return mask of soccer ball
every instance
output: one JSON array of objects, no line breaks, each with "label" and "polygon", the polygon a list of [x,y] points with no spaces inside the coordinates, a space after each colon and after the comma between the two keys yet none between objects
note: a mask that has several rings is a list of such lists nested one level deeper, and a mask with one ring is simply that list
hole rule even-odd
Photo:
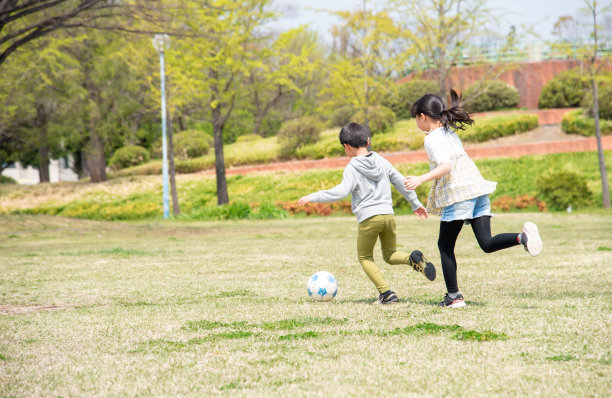
[{"label": "soccer ball", "polygon": [[318,301],[330,301],[336,296],[338,289],[337,279],[331,273],[324,271],[319,271],[310,277],[307,287],[308,293],[313,300]]}]

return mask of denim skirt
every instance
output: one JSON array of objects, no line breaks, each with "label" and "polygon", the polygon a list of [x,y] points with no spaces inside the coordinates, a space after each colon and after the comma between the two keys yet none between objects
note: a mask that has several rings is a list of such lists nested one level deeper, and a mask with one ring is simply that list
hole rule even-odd
[{"label": "denim skirt", "polygon": [[486,194],[481,196],[471,199],[455,203],[451,205],[444,207],[442,213],[441,221],[468,220],[484,216],[492,216],[489,196]]}]

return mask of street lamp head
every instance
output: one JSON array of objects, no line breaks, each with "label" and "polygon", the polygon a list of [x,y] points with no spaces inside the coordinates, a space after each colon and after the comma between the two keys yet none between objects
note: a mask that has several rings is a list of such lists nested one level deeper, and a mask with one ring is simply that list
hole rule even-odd
[{"label": "street lamp head", "polygon": [[153,46],[158,52],[162,52],[169,48],[170,44],[170,39],[169,35],[165,34],[155,34],[152,40]]}]

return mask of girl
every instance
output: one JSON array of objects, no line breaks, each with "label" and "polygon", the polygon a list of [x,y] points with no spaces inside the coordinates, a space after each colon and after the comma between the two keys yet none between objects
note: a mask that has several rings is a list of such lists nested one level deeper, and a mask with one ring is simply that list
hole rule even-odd
[{"label": "girl", "polygon": [[411,109],[411,113],[420,129],[427,134],[424,143],[430,165],[430,172],[419,176],[406,176],[405,185],[407,189],[413,190],[423,183],[434,179],[427,204],[427,212],[441,216],[438,244],[447,292],[440,306],[445,307],[465,307],[465,302],[458,289],[456,273],[457,265],[454,251],[455,243],[464,223],[470,224],[477,240],[483,251],[488,253],[522,244],[531,256],[537,256],[542,250],[543,245],[536,225],[528,221],[524,224],[522,233],[503,233],[492,237],[490,224],[491,212],[489,196],[495,189],[497,183],[488,181],[482,177],[473,161],[468,156],[455,130],[461,130],[474,123],[468,112],[460,106],[461,96],[450,90],[452,106],[447,110],[442,99],[436,95],[427,94],[414,103]]}]

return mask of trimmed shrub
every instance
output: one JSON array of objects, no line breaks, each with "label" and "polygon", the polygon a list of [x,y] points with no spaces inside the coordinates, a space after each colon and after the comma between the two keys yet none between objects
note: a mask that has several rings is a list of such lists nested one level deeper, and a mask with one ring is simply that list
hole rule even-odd
[{"label": "trimmed shrub", "polygon": [[175,158],[183,160],[197,157],[205,155],[208,153],[212,141],[212,137],[202,131],[196,130],[187,130],[173,136],[174,146],[174,152]]},{"label": "trimmed shrub", "polygon": [[[612,120],[612,77],[607,76],[598,78],[598,106],[600,119]],[[594,118],[593,107],[593,96],[592,89],[588,89],[581,102],[582,107],[587,115]]]},{"label": "trimmed shrub", "polygon": [[465,130],[457,132],[463,141],[470,142],[481,142],[505,136],[517,134],[517,133],[532,130],[538,126],[538,119],[536,114],[512,114],[510,115],[497,116],[479,119],[471,126],[467,126]]},{"label": "trimmed shrub", "polygon": [[[368,123],[371,134],[383,133],[392,128],[396,121],[396,115],[391,109],[381,105],[377,105],[368,107]],[[360,110],[354,114],[351,121],[359,123],[365,123],[365,114],[363,110]]]},{"label": "trimmed shrub", "polygon": [[251,205],[241,202],[232,202],[232,203],[220,206],[206,206],[193,211],[187,216],[181,218],[204,220],[212,220],[210,219],[223,220],[250,219],[278,219],[287,218],[288,214],[283,208],[267,203],[260,206],[256,204]]},{"label": "trimmed shrub", "polygon": [[474,84],[465,91],[464,96],[466,109],[471,112],[482,112],[498,110],[517,107],[519,97],[517,89],[508,85],[502,81],[496,80],[489,80]]},{"label": "trimmed shrub", "polygon": [[341,127],[347,124],[352,121],[352,117],[355,113],[355,108],[351,105],[343,105],[333,111],[330,117],[329,124],[330,127]]},{"label": "trimmed shrub", "polygon": [[0,183],[5,184],[16,184],[17,182],[13,178],[6,176],[0,175]]},{"label": "trimmed shrub", "polygon": [[[591,136],[595,136],[595,126],[594,119],[585,115],[584,114],[583,110],[579,109],[574,111],[568,112],[564,115],[561,125],[563,132],[570,134],[577,134],[589,137]],[[608,135],[612,134],[612,120],[600,119],[600,130],[602,135]]]},{"label": "trimmed shrub", "polygon": [[300,148],[305,145],[315,143],[319,138],[322,127],[322,123],[316,116],[308,116],[286,121],[288,122],[283,123],[277,134],[278,141],[281,147],[280,152],[280,156],[284,158],[290,157]]},{"label": "trimmed shrub", "polygon": [[133,145],[129,145],[118,149],[114,154],[110,160],[109,165],[112,169],[117,170],[129,167],[138,165],[149,161],[150,156],[148,151],[144,148],[139,146]]},{"label": "trimmed shrub", "polygon": [[587,206],[593,202],[593,194],[589,189],[585,178],[573,172],[563,171],[556,171],[540,176],[537,181],[538,185],[538,197],[542,197],[550,208],[556,210],[566,210],[569,206],[576,207]]},{"label": "trimmed shrub", "polygon": [[437,83],[432,81],[415,79],[400,85],[397,89],[396,95],[389,96],[383,101],[383,105],[389,107],[396,115],[398,119],[407,119],[411,118],[410,111],[412,104],[426,94],[439,94],[439,88]]},{"label": "trimmed shrub", "polygon": [[[200,130],[186,130],[173,135],[174,153],[175,159],[184,160],[206,155],[213,143],[213,139],[207,132]],[[156,158],[160,158],[163,156],[162,151],[162,141],[160,137],[156,142],[153,152],[153,156]]]},{"label": "trimmed shrub", "polygon": [[558,74],[543,86],[538,103],[538,107],[542,109],[549,108],[558,108],[575,107],[579,106],[590,85],[587,77],[580,73],[579,69],[575,69],[564,71]]}]

